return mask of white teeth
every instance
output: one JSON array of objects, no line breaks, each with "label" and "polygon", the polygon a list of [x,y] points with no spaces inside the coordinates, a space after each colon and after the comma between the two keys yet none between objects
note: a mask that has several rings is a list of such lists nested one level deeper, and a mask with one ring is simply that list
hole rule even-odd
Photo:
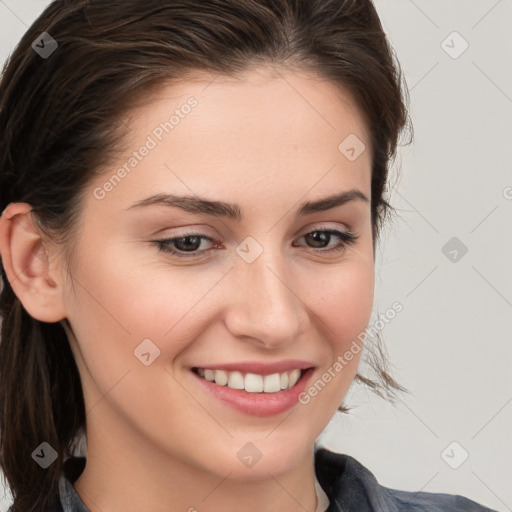
[{"label": "white teeth", "polygon": [[229,373],[229,377],[227,383],[228,387],[235,389],[244,389],[244,378],[241,372],[235,371]]},{"label": "white teeth", "polygon": [[280,373],[274,373],[276,374],[266,375],[263,379],[263,391],[265,392],[272,393],[277,392],[281,390],[280,385]]},{"label": "white teeth", "polygon": [[228,376],[227,372],[220,370],[215,370],[215,382],[220,385],[222,386],[227,384],[228,380]]},{"label": "white teeth", "polygon": [[289,372],[272,374],[263,376],[258,374],[248,373],[244,375],[238,371],[227,372],[222,370],[216,370],[197,368],[197,374],[209,381],[222,386],[227,386],[233,389],[244,390],[253,393],[273,393],[290,388],[295,385],[301,375],[301,370],[295,369]]},{"label": "white teeth", "polygon": [[247,373],[244,380],[245,388],[246,392],[263,392],[263,377],[255,374]]},{"label": "white teeth", "polygon": [[292,387],[298,380],[300,376],[300,370],[296,369],[294,371],[293,369],[289,376],[289,383],[288,381],[289,387]]}]

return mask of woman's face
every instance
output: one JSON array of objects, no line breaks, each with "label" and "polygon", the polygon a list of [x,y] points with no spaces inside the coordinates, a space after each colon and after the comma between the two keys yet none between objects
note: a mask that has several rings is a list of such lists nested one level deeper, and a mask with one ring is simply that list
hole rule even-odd
[{"label": "woman's face", "polygon": [[[247,71],[240,80],[204,76],[162,88],[124,118],[130,129],[129,150],[88,188],[76,251],[78,258],[65,292],[66,315],[72,327],[71,340],[83,383],[88,421],[88,435],[105,440],[103,450],[130,449],[181,461],[210,472],[236,479],[251,479],[290,470],[311,453],[313,443],[334,414],[352,382],[360,357],[361,334],[369,322],[373,302],[374,266],[370,210],[371,161],[367,131],[353,101],[333,85],[310,74],[260,70]],[[223,372],[215,374],[220,383],[211,383],[196,373],[194,368],[242,370],[228,377],[233,387],[266,385],[266,394],[221,388]],[[274,375],[312,367],[290,390],[277,391],[273,386],[286,387],[286,377]],[[155,195],[186,196],[172,203],[146,201],[146,205],[133,206]],[[344,203],[321,200],[356,190]],[[353,242],[342,239],[347,231],[357,237]],[[174,239],[161,247],[177,254],[160,249],[157,241]]]}]

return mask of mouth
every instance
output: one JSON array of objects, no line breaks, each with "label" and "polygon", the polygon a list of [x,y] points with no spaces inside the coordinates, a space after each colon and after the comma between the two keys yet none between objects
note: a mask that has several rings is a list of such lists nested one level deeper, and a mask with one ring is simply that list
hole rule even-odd
[{"label": "mouth", "polygon": [[272,373],[264,375],[255,373],[238,371],[227,371],[227,370],[192,367],[192,372],[202,379],[220,387],[224,387],[253,394],[268,394],[281,392],[296,387],[303,379],[305,375],[313,371],[314,367],[301,369],[297,368],[289,371]]},{"label": "mouth", "polygon": [[214,368],[190,367],[191,374],[207,397],[211,397],[215,402],[233,409],[243,414],[255,417],[267,417],[281,414],[293,408],[299,404],[299,397],[313,377],[316,367],[304,361],[293,361],[289,360],[277,363],[267,364],[253,362],[219,365]]}]

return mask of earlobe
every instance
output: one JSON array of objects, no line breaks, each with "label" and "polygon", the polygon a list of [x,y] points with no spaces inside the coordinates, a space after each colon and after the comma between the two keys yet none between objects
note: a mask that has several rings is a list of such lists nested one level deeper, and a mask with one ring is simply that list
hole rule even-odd
[{"label": "earlobe", "polygon": [[59,279],[53,277],[50,268],[50,263],[39,228],[35,225],[31,212],[31,205],[27,203],[10,203],[4,210],[0,219],[0,253],[4,269],[12,289],[30,315],[36,319],[45,322],[56,322],[66,317],[63,305],[62,288],[58,283]]}]

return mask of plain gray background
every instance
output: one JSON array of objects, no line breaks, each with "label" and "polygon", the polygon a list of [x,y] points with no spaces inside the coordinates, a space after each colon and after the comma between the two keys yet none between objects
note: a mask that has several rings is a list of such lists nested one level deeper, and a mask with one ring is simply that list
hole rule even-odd
[{"label": "plain gray background", "polygon": [[[415,134],[414,144],[401,149],[392,173],[390,202],[399,210],[397,220],[387,227],[377,252],[375,314],[384,313],[397,300],[404,309],[381,330],[396,379],[412,392],[401,396],[395,407],[358,385],[352,386],[346,398],[353,409],[349,416],[336,414],[318,441],[325,447],[354,456],[374,473],[382,485],[399,489],[461,494],[499,511],[512,511],[512,270],[511,265],[512,247],[512,75],[511,0],[376,0],[376,7],[404,71],[410,92],[410,108]],[[10,51],[48,2],[41,0],[0,0],[0,62],[4,61]],[[4,511],[10,502],[8,492],[0,505]]]}]

